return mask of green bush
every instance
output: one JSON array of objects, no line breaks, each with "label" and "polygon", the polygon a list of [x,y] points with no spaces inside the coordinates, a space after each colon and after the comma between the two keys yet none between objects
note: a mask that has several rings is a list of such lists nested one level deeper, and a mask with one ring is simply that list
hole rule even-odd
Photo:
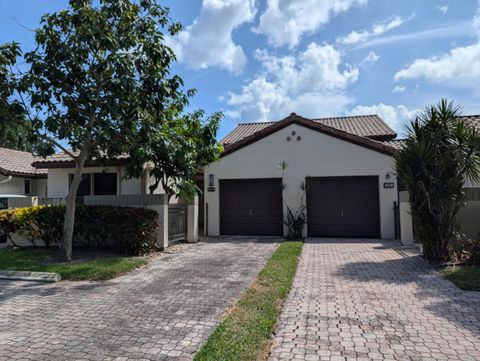
[{"label": "green bush", "polygon": [[[74,236],[74,246],[107,249],[114,249],[119,252],[129,255],[143,255],[156,250],[156,229],[158,225],[158,214],[154,210],[139,208],[104,206],[92,206],[78,205],[76,209]],[[65,211],[65,206],[42,206],[0,211],[0,229],[9,234],[16,233],[30,241],[33,246],[38,246],[39,240],[43,241],[46,248],[59,244],[61,237]]]},{"label": "green bush", "polygon": [[450,242],[448,250],[449,256],[449,260],[455,263],[460,263],[470,265],[480,266],[480,239],[470,239],[464,235],[460,233],[455,233],[455,239]]}]

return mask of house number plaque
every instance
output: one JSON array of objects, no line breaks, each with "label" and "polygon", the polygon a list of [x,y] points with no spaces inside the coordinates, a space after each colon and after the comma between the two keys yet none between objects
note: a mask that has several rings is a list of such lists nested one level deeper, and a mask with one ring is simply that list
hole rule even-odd
[{"label": "house number plaque", "polygon": [[207,191],[210,192],[215,192],[216,188],[212,186],[211,186],[207,188]]},{"label": "house number plaque", "polygon": [[385,182],[384,184],[383,182],[383,187],[387,189],[391,189],[394,188],[394,183],[392,182]]}]

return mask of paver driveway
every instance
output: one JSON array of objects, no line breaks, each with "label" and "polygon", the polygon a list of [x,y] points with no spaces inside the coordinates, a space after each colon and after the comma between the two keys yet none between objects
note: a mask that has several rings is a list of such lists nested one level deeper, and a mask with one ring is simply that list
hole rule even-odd
[{"label": "paver driveway", "polygon": [[0,282],[0,360],[68,360],[81,359],[93,360],[120,359],[163,359],[173,357],[182,360],[189,360],[213,330],[226,307],[232,306],[253,280],[277,246],[277,240],[224,239],[193,245],[183,252],[158,260],[148,268],[108,282],[63,282],[52,285],[22,282]]},{"label": "paver driveway", "polygon": [[270,360],[436,360],[480,360],[480,292],[464,292],[440,276],[418,257],[410,257],[395,248],[395,243],[371,241],[333,240],[310,239],[305,243],[293,287],[285,304],[276,334]]}]

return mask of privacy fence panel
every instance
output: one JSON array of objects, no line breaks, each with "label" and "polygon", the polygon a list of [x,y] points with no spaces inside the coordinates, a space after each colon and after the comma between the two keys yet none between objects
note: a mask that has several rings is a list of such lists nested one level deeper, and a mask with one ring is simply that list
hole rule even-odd
[{"label": "privacy fence panel", "polygon": [[168,208],[168,236],[169,242],[176,242],[187,239],[187,205],[171,204]]}]

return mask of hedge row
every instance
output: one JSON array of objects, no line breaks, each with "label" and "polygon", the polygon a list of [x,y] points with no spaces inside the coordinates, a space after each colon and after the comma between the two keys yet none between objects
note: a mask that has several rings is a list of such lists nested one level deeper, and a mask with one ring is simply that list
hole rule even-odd
[{"label": "hedge row", "polygon": [[[158,213],[151,209],[105,206],[95,206],[77,205],[76,211],[73,246],[106,249],[114,249],[119,252],[129,255],[143,255],[156,250],[156,231],[158,224]],[[10,235],[15,233],[30,241],[33,246],[38,246],[42,240],[46,249],[54,245],[58,245],[61,238],[65,211],[65,206],[57,205],[55,206],[42,206],[0,211],[0,230]]]}]

